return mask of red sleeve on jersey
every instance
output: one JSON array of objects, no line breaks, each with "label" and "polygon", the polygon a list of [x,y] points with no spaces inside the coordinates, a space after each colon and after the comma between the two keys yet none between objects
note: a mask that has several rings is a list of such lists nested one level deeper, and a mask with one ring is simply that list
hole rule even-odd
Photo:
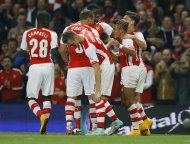
[{"label": "red sleeve on jersey", "polygon": [[90,46],[89,45],[86,39],[84,37],[83,45],[85,50],[86,49]]}]

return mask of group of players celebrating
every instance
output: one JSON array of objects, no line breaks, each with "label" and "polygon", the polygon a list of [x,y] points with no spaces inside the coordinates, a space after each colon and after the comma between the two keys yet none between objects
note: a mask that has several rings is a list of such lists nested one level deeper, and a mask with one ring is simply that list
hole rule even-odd
[{"label": "group of players celebrating", "polygon": [[[146,116],[142,105],[140,102],[140,93],[142,93],[147,71],[141,58],[142,52],[147,46],[142,33],[135,28],[140,18],[136,13],[129,11],[126,12],[124,17],[114,23],[113,28],[107,23],[99,21],[100,13],[99,7],[91,5],[82,11],[79,16],[80,21],[73,24],[65,28],[61,37],[59,51],[58,48],[57,34],[55,32],[48,29],[50,18],[49,14],[46,12],[39,13],[37,17],[38,24],[37,28],[33,28],[24,32],[21,45],[21,50],[29,51],[30,57],[30,66],[28,75],[27,90],[28,103],[30,108],[36,116],[40,118],[41,123],[40,132],[42,134],[46,134],[46,128],[51,111],[51,96],[54,90],[54,72],[53,65],[50,54],[51,50],[55,57],[56,61],[59,65],[66,76],[66,89],[67,101],[65,106],[66,124],[66,134],[70,135],[73,134],[72,122],[75,117],[76,124],[75,133],[81,133],[80,121],[81,105],[81,100],[78,98],[83,94],[83,90],[89,101],[89,108],[90,118],[92,125],[92,130],[86,135],[104,135],[104,130],[105,114],[109,117],[112,122],[108,135],[111,135],[124,125],[122,121],[117,116],[111,106],[106,97],[111,95],[112,88],[115,70],[115,63],[119,63],[121,70],[122,95],[121,97],[122,103],[127,109],[129,113],[132,125],[132,130],[125,135],[134,136],[149,135],[151,134],[149,129],[152,124],[152,120]],[[41,109],[36,100],[40,89],[42,90],[43,100],[43,109]],[[66,65],[64,61],[68,61],[68,70],[66,73],[65,69]],[[44,33],[46,34],[46,38],[39,34]],[[117,53],[113,50],[118,49]]]}]

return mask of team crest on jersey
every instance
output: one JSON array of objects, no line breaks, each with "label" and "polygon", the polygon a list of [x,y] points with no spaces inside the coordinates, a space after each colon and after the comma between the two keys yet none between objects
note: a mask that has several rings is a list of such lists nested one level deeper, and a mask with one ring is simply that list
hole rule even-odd
[{"label": "team crest on jersey", "polygon": [[14,80],[17,76],[15,75],[13,75]]}]

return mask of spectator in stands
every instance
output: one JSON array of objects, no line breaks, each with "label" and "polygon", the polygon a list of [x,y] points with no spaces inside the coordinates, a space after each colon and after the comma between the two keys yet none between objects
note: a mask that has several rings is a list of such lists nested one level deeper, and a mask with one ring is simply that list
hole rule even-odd
[{"label": "spectator in stands", "polygon": [[18,23],[15,27],[11,28],[8,34],[8,39],[13,38],[17,38],[15,37],[19,34],[21,34],[26,30],[30,28],[30,27],[26,22],[26,18],[25,14],[22,14],[22,13],[18,15],[17,22]]},{"label": "spectator in stands", "polygon": [[55,64],[55,80],[54,93],[52,97],[52,100],[53,104],[64,104],[65,106],[67,99],[66,94],[66,90],[65,79],[62,73],[61,74],[61,70],[58,64]]},{"label": "spectator in stands", "polygon": [[115,5],[112,0],[105,0],[104,3],[103,13],[104,13],[101,21],[102,21],[109,24],[112,20],[113,21],[115,15],[116,17],[117,13]]},{"label": "spectator in stands", "polygon": [[190,62],[186,57],[182,57],[179,61],[176,61],[176,62],[172,64],[172,69],[171,73],[173,78],[174,78],[176,82],[175,81],[176,86],[175,89],[176,87],[176,92],[177,104],[179,104],[181,106],[185,105],[189,105],[190,103]]},{"label": "spectator in stands", "polygon": [[71,5],[71,6],[68,10],[70,14],[71,17],[70,17],[72,21],[77,22],[75,21],[79,21],[79,15],[81,11],[85,8],[84,1],[85,0],[74,0],[72,4]]},{"label": "spectator in stands", "polygon": [[140,20],[138,24],[137,23],[137,27],[142,33],[146,33],[144,32],[146,31],[150,28],[151,24],[151,22],[150,24],[147,18],[147,12],[144,10],[142,10],[138,12],[139,16],[140,16]]},{"label": "spectator in stands", "polygon": [[19,3],[14,3],[11,8],[12,9],[8,10],[7,15],[7,20],[10,26],[10,28],[15,27],[17,24],[17,19],[19,15],[19,10],[21,6],[21,4]]},{"label": "spectator in stands", "polygon": [[175,86],[174,80],[171,76],[171,64],[172,64],[174,60],[172,58],[172,53],[170,49],[164,49],[162,53],[163,56],[161,61],[156,65],[155,71],[155,75],[154,77],[155,83],[157,87],[157,100],[162,103],[167,101],[172,102],[175,100],[175,93],[174,84]]},{"label": "spectator in stands", "polygon": [[8,30],[11,26],[11,23],[9,23],[7,15],[8,12],[11,11],[12,5],[12,1],[10,0],[11,1],[5,0],[4,2],[0,4],[0,23],[1,23],[8,27]]},{"label": "spectator in stands", "polygon": [[172,49],[172,45],[174,36],[178,33],[177,32],[174,28],[174,26],[172,18],[170,16],[166,16],[163,18],[161,30],[161,34],[160,37],[164,40],[165,44],[165,48],[166,47],[170,49]]},{"label": "spectator in stands", "polygon": [[176,21],[176,25],[175,28],[178,32],[179,33],[183,33],[183,32],[185,28],[184,23],[185,23],[185,19],[188,15],[189,17],[189,11],[187,10],[183,10],[180,15],[180,18],[178,19],[180,19],[178,23]]},{"label": "spectator in stands", "polygon": [[183,39],[181,35],[175,35],[173,42],[173,50],[174,48],[173,55],[174,59],[179,60],[185,51],[185,48],[183,46]]},{"label": "spectator in stands", "polygon": [[185,17],[184,22],[184,28],[185,28],[183,32],[184,36],[184,47],[186,48],[190,48],[190,16],[186,16],[188,17]]},{"label": "spectator in stands", "polygon": [[20,51],[20,47],[22,39],[22,34],[18,34],[16,37],[17,43],[18,45],[17,50]]},{"label": "spectator in stands", "polygon": [[3,71],[2,69],[0,72],[0,90],[2,103],[23,103],[24,101],[23,92],[22,94],[23,85],[22,78],[22,74],[20,70],[13,68],[12,67],[12,61],[11,57],[7,56],[5,56],[2,60]]},{"label": "spectator in stands", "polygon": [[14,60],[18,54],[17,47],[18,49],[18,44],[16,39],[12,38],[8,40],[8,49],[9,55],[13,60],[14,62]]},{"label": "spectator in stands", "polygon": [[37,9],[36,5],[37,1],[35,0],[27,0],[27,16],[26,21],[30,22],[32,25],[33,26],[35,26],[36,19],[37,13]]},{"label": "spectator in stands", "polygon": [[59,9],[55,10],[53,19],[52,20],[50,24],[50,28],[55,31],[57,32],[58,36],[59,37],[62,33],[65,28],[66,27],[70,25],[71,23],[71,22],[68,18],[64,17],[63,11],[62,9]]}]

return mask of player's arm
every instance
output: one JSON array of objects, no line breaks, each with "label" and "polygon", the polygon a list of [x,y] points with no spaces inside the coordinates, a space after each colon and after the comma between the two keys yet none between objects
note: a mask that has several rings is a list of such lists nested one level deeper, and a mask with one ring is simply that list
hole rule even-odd
[{"label": "player's arm", "polygon": [[102,22],[104,23],[100,23],[103,28],[105,33],[110,37],[113,31],[113,29],[109,24]]},{"label": "player's arm", "polygon": [[[59,51],[64,61],[67,62],[68,61],[68,57],[69,53],[68,55],[68,49],[67,45],[63,43],[62,38],[62,37],[61,35],[60,44]],[[63,31],[63,33],[67,31],[68,29],[68,27],[66,27]]]},{"label": "player's arm", "polygon": [[28,51],[28,47],[26,39],[27,32],[26,30],[23,34],[21,43],[20,47],[21,51],[20,50],[19,54],[24,55],[29,55],[27,51]]},{"label": "player's arm", "polygon": [[27,42],[26,39],[27,32],[26,30],[23,34],[21,43],[20,48],[21,49],[18,53],[18,54],[23,56],[24,57],[29,57],[28,48]]},{"label": "player's arm", "polygon": [[62,58],[65,62],[68,61],[68,50],[67,45],[63,44],[60,40],[60,44],[59,51],[60,53]]},{"label": "player's arm", "polygon": [[86,50],[85,48],[85,52],[91,63],[94,70],[95,80],[96,83],[95,88],[96,89],[95,93],[94,97],[95,96],[93,100],[96,102],[99,102],[101,99],[101,71],[98,58],[96,52],[96,47],[94,45],[90,44],[89,45],[89,46]]},{"label": "player's arm", "polygon": [[66,64],[63,60],[59,52],[58,48],[54,48],[53,47],[52,52],[55,57],[57,64],[58,64],[66,77],[67,74],[67,68]]},{"label": "player's arm", "polygon": [[127,54],[132,56],[136,56],[136,54],[133,44],[133,40],[131,39],[125,39],[121,42],[123,43],[119,45],[119,48],[124,50]]},{"label": "player's arm", "polygon": [[113,46],[112,42],[113,44],[114,39],[112,38],[111,37],[106,45],[106,49],[107,48],[113,60],[117,62],[119,61],[119,56],[114,53],[111,49],[112,45]]},{"label": "player's arm", "polygon": [[135,56],[136,54],[136,53],[133,46],[133,41],[130,39],[123,40],[123,44],[121,44],[116,40],[112,38],[113,39],[110,39],[107,45],[108,50],[110,46],[110,45],[114,45],[120,48],[121,49],[123,49],[128,55]]},{"label": "player's arm", "polygon": [[140,48],[142,48],[142,50],[146,50],[147,49],[147,45],[145,40],[139,39],[139,38],[135,36],[133,40],[135,41]]},{"label": "player's arm", "polygon": [[133,35],[129,35],[131,34],[126,35],[125,39],[126,38],[129,38],[134,40],[139,47],[143,49],[141,50],[146,50],[147,49],[147,45],[143,35],[141,32],[137,32]]},{"label": "player's arm", "polygon": [[58,47],[58,38],[56,33],[54,31],[52,34],[51,49],[52,54],[54,55],[57,63],[60,67],[63,72],[64,72],[64,73],[66,77],[67,71],[66,64],[63,60],[61,56],[57,47]]}]

